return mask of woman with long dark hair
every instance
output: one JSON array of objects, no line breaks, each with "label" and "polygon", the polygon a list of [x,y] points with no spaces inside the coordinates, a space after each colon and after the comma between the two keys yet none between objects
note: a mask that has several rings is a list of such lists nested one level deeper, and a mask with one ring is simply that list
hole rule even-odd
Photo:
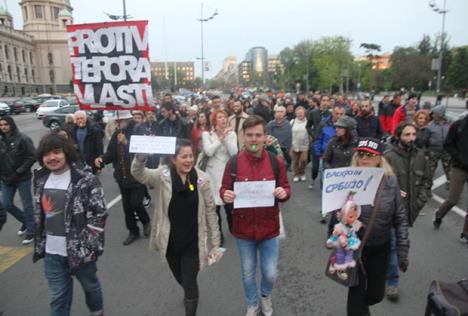
[{"label": "woman with long dark hair", "polygon": [[[178,139],[174,156],[166,158],[166,162],[157,169],[150,169],[145,167],[146,155],[138,154],[133,161],[131,171],[133,176],[141,183],[154,187],[156,199],[150,240],[150,247],[160,252],[161,256],[165,257],[174,276],[184,291],[184,303],[187,316],[196,316],[199,294],[197,279],[198,272],[205,267],[209,254],[219,254],[220,234],[213,196],[208,175],[199,169],[194,168],[194,158],[191,143],[185,139]],[[208,236],[210,236],[212,251],[208,249]]]}]

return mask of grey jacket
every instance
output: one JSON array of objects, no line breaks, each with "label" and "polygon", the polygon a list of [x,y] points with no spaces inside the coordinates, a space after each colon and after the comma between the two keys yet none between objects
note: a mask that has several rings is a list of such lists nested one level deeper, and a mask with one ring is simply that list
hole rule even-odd
[{"label": "grey jacket", "polygon": [[436,123],[434,120],[430,122],[428,127],[429,135],[429,139],[428,150],[436,152],[444,152],[444,143],[449,131],[450,123],[446,120],[440,123]]},{"label": "grey jacket", "polygon": [[[403,260],[407,258],[410,244],[409,237],[409,227],[407,211],[404,204],[401,199],[400,195],[400,191],[397,179],[395,176],[388,176],[384,188],[381,198],[380,206],[377,210],[377,215],[369,237],[366,243],[366,246],[377,246],[389,242],[390,238],[390,231],[393,226],[396,230],[397,244],[397,252],[399,261]],[[359,220],[363,223],[363,227],[367,228],[373,206],[365,205],[361,207],[361,214]]]},{"label": "grey jacket", "polygon": [[291,125],[289,121],[285,119],[282,119],[284,120],[280,123],[279,123],[275,120],[270,121],[267,125],[267,133],[270,135],[274,136],[278,141],[280,145],[280,147],[285,148],[289,151],[292,145],[292,129]]},{"label": "grey jacket", "polygon": [[[169,205],[172,195],[172,181],[169,168],[163,165],[156,169],[150,169],[145,167],[145,163],[134,159],[131,169],[132,175],[140,182],[147,185],[153,186],[156,194],[155,202],[154,214],[152,222],[152,228],[150,240],[150,248],[159,251],[162,258],[165,260],[169,240],[170,230],[170,223],[168,213]],[[218,223],[218,217],[216,213],[216,207],[211,189],[210,180],[207,174],[200,170],[196,169],[198,179],[197,183],[198,191],[198,232],[199,266],[200,272],[206,266],[209,249],[208,237],[210,237],[211,247],[218,247],[220,244],[220,233]]]}]

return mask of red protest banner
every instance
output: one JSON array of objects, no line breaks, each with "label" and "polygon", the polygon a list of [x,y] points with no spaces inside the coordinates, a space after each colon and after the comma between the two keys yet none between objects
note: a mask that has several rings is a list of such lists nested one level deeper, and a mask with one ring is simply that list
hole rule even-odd
[{"label": "red protest banner", "polygon": [[113,22],[73,25],[67,26],[69,49],[73,71],[73,88],[81,109],[90,110],[155,110],[151,85],[151,70],[149,58],[148,39],[148,21],[126,21],[124,22]]}]

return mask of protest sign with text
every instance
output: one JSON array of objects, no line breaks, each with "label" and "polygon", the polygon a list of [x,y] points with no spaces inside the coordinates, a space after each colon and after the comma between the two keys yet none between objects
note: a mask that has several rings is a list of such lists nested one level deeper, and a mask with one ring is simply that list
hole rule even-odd
[{"label": "protest sign with text", "polygon": [[331,211],[339,209],[344,205],[350,192],[355,192],[354,199],[358,205],[373,205],[378,188],[384,173],[383,168],[344,167],[346,168],[325,169],[324,176],[322,194],[322,214],[325,214]]},{"label": "protest sign with text", "polygon": [[73,25],[67,25],[68,43],[73,72],[73,86],[80,108],[88,110],[155,110],[151,85],[151,71],[148,46],[148,21],[128,21]]},{"label": "protest sign with text", "polygon": [[246,208],[265,207],[269,207],[274,206],[275,202],[274,192],[275,188],[275,181],[241,181],[233,183],[234,192],[236,196],[234,200],[234,208]]},{"label": "protest sign with text", "polygon": [[130,139],[129,152],[132,153],[160,154],[167,154],[171,155],[175,154],[176,142],[176,137],[154,136],[132,135]]}]

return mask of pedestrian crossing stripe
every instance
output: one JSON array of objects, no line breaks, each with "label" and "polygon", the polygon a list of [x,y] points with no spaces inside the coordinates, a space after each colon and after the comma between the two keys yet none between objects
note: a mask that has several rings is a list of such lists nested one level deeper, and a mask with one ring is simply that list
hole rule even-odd
[{"label": "pedestrian crossing stripe", "polygon": [[29,254],[33,251],[33,247],[32,246],[26,247],[6,247],[0,246],[0,274],[2,273],[15,264],[24,257]]}]

